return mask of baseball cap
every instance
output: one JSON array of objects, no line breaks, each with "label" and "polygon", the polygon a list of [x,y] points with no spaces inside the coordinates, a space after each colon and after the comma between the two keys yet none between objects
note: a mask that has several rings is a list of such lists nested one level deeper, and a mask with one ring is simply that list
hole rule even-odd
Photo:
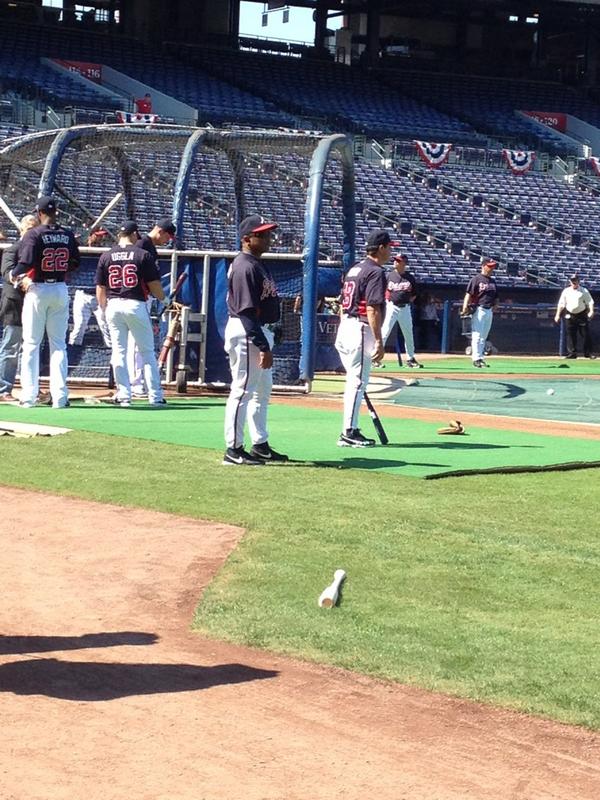
[{"label": "baseball cap", "polygon": [[99,237],[108,235],[108,231],[106,229],[102,228],[98,228],[91,231],[90,235],[96,236]]},{"label": "baseball cap", "polygon": [[579,282],[580,280],[580,276],[576,273],[569,276],[569,280],[572,282]]},{"label": "baseball cap", "polygon": [[390,234],[385,229],[375,229],[367,236],[366,247],[367,249],[390,245],[397,245],[400,243],[392,241]]},{"label": "baseball cap", "polygon": [[498,264],[495,260],[490,258],[491,259],[487,259],[483,262],[482,266],[486,266],[492,268],[497,268]]},{"label": "baseball cap", "polygon": [[279,227],[277,223],[269,222],[259,215],[251,215],[244,218],[240,224],[239,229],[240,240],[253,233],[260,233],[273,230]]},{"label": "baseball cap", "polygon": [[167,233],[173,239],[176,233],[176,226],[172,220],[168,217],[163,217],[156,222],[156,227],[157,227]]},{"label": "baseball cap", "polygon": [[119,227],[119,234],[121,235],[128,236],[134,233],[139,233],[138,226],[136,222],[132,220],[127,220]]},{"label": "baseball cap", "polygon": [[407,263],[408,263],[408,258],[406,254],[401,253],[394,256],[393,260],[398,262],[403,261]]},{"label": "baseball cap", "polygon": [[39,197],[36,204],[36,208],[39,212],[51,214],[57,210],[57,204],[55,199],[51,196],[44,195]]}]

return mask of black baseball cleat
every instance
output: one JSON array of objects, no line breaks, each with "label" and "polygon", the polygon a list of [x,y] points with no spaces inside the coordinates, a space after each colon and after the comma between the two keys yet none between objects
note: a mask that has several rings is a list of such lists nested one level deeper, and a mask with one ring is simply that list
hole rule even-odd
[{"label": "black baseball cleat", "polygon": [[162,399],[152,402],[148,403],[150,407],[162,407],[166,405],[167,405],[167,400],[163,398]]},{"label": "black baseball cleat", "polygon": [[286,462],[290,459],[286,454],[279,453],[271,448],[268,442],[253,445],[250,451],[250,455],[265,463],[272,462]]},{"label": "black baseball cleat", "polygon": [[263,465],[265,461],[256,457],[250,453],[244,450],[242,446],[235,448],[227,448],[222,463],[224,465],[237,465],[254,466]]},{"label": "black baseball cleat", "polygon": [[359,429],[348,429],[341,434],[338,440],[337,445],[341,447],[370,447],[375,446],[376,443],[374,439],[370,439],[364,436]]},{"label": "black baseball cleat", "polygon": [[473,362],[473,366],[477,368],[484,368],[488,366],[486,362],[482,359]]},{"label": "black baseball cleat", "polygon": [[406,367],[407,366],[411,368],[423,368],[423,364],[419,363],[416,359],[412,358],[413,359],[409,359],[406,363]]}]

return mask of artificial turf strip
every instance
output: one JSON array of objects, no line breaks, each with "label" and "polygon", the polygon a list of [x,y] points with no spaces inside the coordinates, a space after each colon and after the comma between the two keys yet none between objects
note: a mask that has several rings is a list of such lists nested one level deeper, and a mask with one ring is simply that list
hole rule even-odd
[{"label": "artificial turf strip", "polygon": [[[593,518],[598,512],[596,473],[476,476],[433,483],[378,473],[315,468],[243,470],[215,469],[215,452],[129,438],[77,432],[59,438],[1,439],[0,482],[128,506],[134,506],[244,526],[249,532],[208,589],[196,614],[196,628],[209,635],[361,672],[600,729],[600,628],[597,622],[597,578],[600,565],[600,541]],[[318,609],[317,597],[339,567],[349,574],[337,609]],[[163,533],[177,547],[177,521]],[[10,546],[9,532],[0,525],[0,547]],[[89,550],[90,569],[94,564],[93,542]]]},{"label": "artificial turf strip", "polygon": [[[581,358],[570,360],[564,360],[559,357],[553,358],[509,357],[491,356],[485,358],[489,366],[487,372],[505,374],[575,375],[600,375],[600,360],[592,360]],[[446,356],[442,358],[429,358],[423,361],[424,369],[409,368],[405,366],[400,367],[395,356],[388,354],[385,360],[385,367],[374,367],[372,372],[384,374],[392,372],[397,372],[407,376],[420,378],[430,372],[447,373],[473,373],[481,375],[481,371],[473,367],[472,361],[469,356]]]},{"label": "artificial turf strip", "polygon": [[[466,436],[439,436],[436,429],[448,423],[448,411],[441,411],[439,424],[413,420],[384,418],[383,422],[390,439],[389,446],[363,449],[340,448],[335,445],[340,431],[341,411],[325,411],[306,406],[290,406],[273,402],[269,414],[271,442],[275,448],[287,453],[295,462],[286,469],[309,464],[324,467],[351,468],[424,478],[457,471],[464,473],[482,470],[522,467],[533,468],[572,463],[595,464],[600,460],[600,441],[552,436],[478,427],[468,428]],[[174,399],[165,408],[151,409],[143,401],[128,409],[75,403],[68,409],[2,407],[2,419],[53,425],[121,436],[210,449],[214,451],[214,463],[219,463],[224,448],[223,435],[224,400],[219,398]],[[367,416],[363,421],[363,430],[374,436],[370,420]]]},{"label": "artificial turf strip", "polygon": [[506,378],[499,376],[475,380],[419,376],[418,385],[405,387],[394,396],[393,402],[398,405],[425,408],[437,408],[447,414],[458,415],[462,412],[469,412],[534,419],[552,420],[598,424],[600,420],[600,381],[583,378],[552,380],[547,377],[530,379]]}]

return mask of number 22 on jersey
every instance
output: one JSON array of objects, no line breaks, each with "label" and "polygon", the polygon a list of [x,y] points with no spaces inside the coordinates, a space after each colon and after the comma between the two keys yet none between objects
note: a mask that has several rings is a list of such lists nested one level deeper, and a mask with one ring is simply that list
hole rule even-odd
[{"label": "number 22 on jersey", "polygon": [[69,252],[68,248],[59,248],[47,247],[42,251],[41,268],[42,272],[66,272],[69,264]]}]

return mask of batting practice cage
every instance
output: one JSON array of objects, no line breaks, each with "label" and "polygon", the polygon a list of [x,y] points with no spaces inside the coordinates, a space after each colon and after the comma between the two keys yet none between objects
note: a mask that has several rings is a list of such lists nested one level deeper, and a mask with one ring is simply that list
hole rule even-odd
[{"label": "batting practice cage", "polygon": [[[315,371],[337,369],[340,365],[333,343],[337,325],[316,310],[326,297],[339,297],[342,275],[355,260],[354,168],[351,141],[347,136],[282,130],[192,128],[169,125],[124,125],[78,126],[34,133],[6,141],[0,153],[0,191],[4,214],[12,227],[6,238],[17,238],[16,220],[32,210],[39,194],[53,194],[59,200],[60,222],[74,229],[82,245],[82,265],[70,278],[70,294],[93,287],[97,259],[103,248],[85,247],[90,231],[103,228],[109,241],[116,242],[118,228],[125,218],[137,221],[141,232],[148,232],[161,217],[171,217],[178,227],[172,250],[159,250],[161,274],[166,292],[173,288],[182,272],[187,276],[176,298],[183,306],[181,339],[168,356],[165,379],[182,391],[188,385],[222,385],[230,382],[229,364],[222,344],[227,316],[226,299],[228,266],[240,248],[238,225],[243,216],[256,213],[278,224],[268,258],[282,301],[282,315],[274,357],[274,384],[308,390]],[[108,379],[110,354],[92,315],[82,344],[68,345],[69,379],[98,382]],[[156,345],[160,346],[168,321],[155,319]]]}]

